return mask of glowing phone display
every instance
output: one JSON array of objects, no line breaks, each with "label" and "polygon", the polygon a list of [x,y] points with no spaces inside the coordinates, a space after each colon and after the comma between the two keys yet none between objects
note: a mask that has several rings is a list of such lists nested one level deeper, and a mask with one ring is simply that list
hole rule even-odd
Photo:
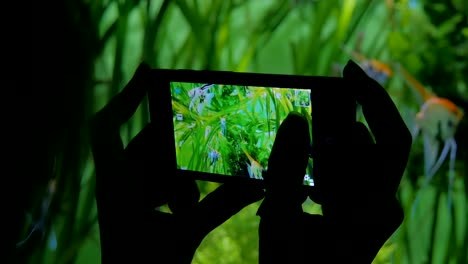
[{"label": "glowing phone display", "polygon": [[[230,176],[245,177],[262,180],[262,173],[267,170],[268,160],[279,126],[291,111],[300,112],[309,118],[309,131],[312,136],[311,109],[311,91],[308,89],[248,86],[206,83],[176,82],[170,82],[177,167],[179,169],[224,176]],[[312,175],[313,161],[310,157],[303,185],[314,186]]]}]

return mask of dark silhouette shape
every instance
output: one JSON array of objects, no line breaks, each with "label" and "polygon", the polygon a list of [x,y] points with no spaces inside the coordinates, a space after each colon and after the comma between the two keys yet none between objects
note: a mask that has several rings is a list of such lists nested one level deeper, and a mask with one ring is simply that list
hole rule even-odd
[{"label": "dark silhouette shape", "polygon": [[[125,148],[120,137],[120,127],[129,120],[145,97],[149,85],[146,81],[150,68],[147,64],[142,63],[127,86],[94,116],[91,127],[91,141],[96,170],[96,194],[100,231],[102,263],[190,263],[196,249],[207,234],[246,206],[264,197],[264,191],[257,186],[238,183],[223,184],[199,202],[200,194],[195,181],[174,176],[175,168],[168,167],[170,163],[165,160],[173,147],[163,141],[157,123],[149,123]],[[157,207],[167,203],[173,214],[156,210]]]},{"label": "dark silhouette shape", "polygon": [[413,138],[388,94],[376,81],[368,77],[358,65],[350,60],[344,69],[343,74],[357,101],[361,106],[372,135],[364,124],[357,122],[351,132],[352,140],[342,153],[330,153],[328,158],[334,158],[334,166],[330,168],[331,172],[320,180],[322,215],[313,215],[303,212],[302,205],[307,196],[301,189],[301,180],[305,172],[307,156],[306,146],[309,142],[306,119],[298,114],[290,114],[282,124],[278,132],[269,161],[269,171],[265,179],[268,183],[266,189],[266,194],[257,214],[261,217],[259,231],[259,263],[371,263],[382,246],[403,222],[403,211],[395,196],[408,159]]},{"label": "dark silhouette shape", "polygon": [[[149,85],[146,80],[150,67],[144,63],[140,65],[131,81],[109,104],[96,114],[92,122],[92,147],[96,169],[96,195],[99,217],[102,263],[128,262],[133,263],[190,263],[197,248],[207,234],[246,206],[265,197],[258,211],[260,217],[259,240],[259,263],[371,263],[384,243],[402,223],[403,212],[396,198],[396,193],[407,162],[411,145],[411,135],[387,92],[375,81],[368,76],[351,60],[344,69],[344,77],[362,109],[373,136],[364,124],[357,122],[351,132],[352,140],[343,153],[329,153],[337,164],[319,181],[321,190],[319,200],[322,206],[323,215],[311,215],[302,211],[302,204],[308,195],[302,185],[310,147],[307,120],[298,113],[290,113],[280,126],[269,160],[269,173],[265,175],[266,193],[256,185],[241,183],[225,183],[199,202],[200,194],[194,180],[173,177],[176,168],[169,168],[166,161],[168,149],[173,147],[162,141],[161,131],[156,123],[149,123],[125,148],[120,137],[120,128],[133,114],[146,94]],[[173,214],[160,212],[154,208],[168,203]]]}]

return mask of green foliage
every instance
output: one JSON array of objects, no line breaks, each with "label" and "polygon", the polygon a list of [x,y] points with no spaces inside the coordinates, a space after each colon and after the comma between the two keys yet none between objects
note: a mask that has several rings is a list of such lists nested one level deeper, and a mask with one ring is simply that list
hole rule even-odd
[{"label": "green foliage", "polygon": [[302,112],[310,116],[311,112],[310,103],[310,91],[297,89],[284,89],[264,87],[253,87],[229,85],[207,85],[196,83],[171,83],[172,103],[174,111],[173,121],[175,125],[175,141],[177,145],[178,165],[183,169],[220,174],[235,175],[262,179],[262,170],[267,168],[268,159],[279,125],[291,111]]},{"label": "green foliage", "polygon": [[[468,100],[468,36],[467,7],[464,1],[353,1],[349,0],[297,1],[230,0],[226,1],[195,0],[83,1],[69,1],[70,17],[76,18],[71,25],[80,36],[82,51],[82,78],[78,82],[83,90],[76,121],[85,129],[84,120],[104,106],[129,80],[140,61],[144,60],[154,67],[222,70],[321,75],[340,75],[334,69],[348,60],[349,55],[342,52],[341,46],[358,47],[367,57],[389,62],[399,62],[435,93],[465,105]],[[181,163],[198,168],[206,166],[209,151],[213,149],[221,154],[220,164],[213,171],[234,173],[242,171],[247,160],[242,147],[264,167],[267,163],[267,151],[274,140],[270,135],[289,111],[301,109],[288,100],[287,90],[278,99],[272,91],[252,90],[253,97],[248,97],[246,87],[220,86],[213,88],[214,95],[209,106],[195,101],[196,115],[191,109],[187,92],[199,85],[183,86],[184,92],[173,104],[187,118],[176,127],[179,146],[200,155],[182,157]],[[423,145],[419,138],[415,140],[408,166],[400,187],[399,198],[407,216],[404,223],[381,250],[374,263],[467,263],[468,242],[467,165],[468,153],[466,117],[459,127],[453,214],[449,214],[446,206],[448,165],[442,167],[429,188],[419,191],[423,178]],[[100,263],[99,237],[94,196],[94,167],[87,144],[77,144],[71,140],[50,161],[50,170],[58,181],[56,194],[49,213],[52,219],[45,239],[27,252],[25,263]],[[256,263],[258,258],[258,218],[255,214],[259,203],[249,206],[207,236],[195,255],[194,263]],[[385,85],[410,128],[414,125],[414,116],[421,105],[396,75]],[[122,131],[122,136],[127,143],[148,121],[148,106],[144,103]],[[413,217],[410,209],[417,192],[424,198]],[[206,140],[212,142],[203,149],[190,149],[190,142]],[[213,183],[198,182],[203,195],[217,187]],[[320,206],[308,201],[303,205],[308,212],[320,213]],[[243,117],[233,121],[228,115],[236,107],[243,110]],[[226,135],[221,137],[221,120],[225,115],[228,129]],[[46,192],[37,191],[35,200],[40,201]],[[261,108],[263,114],[253,113],[254,108]]]}]

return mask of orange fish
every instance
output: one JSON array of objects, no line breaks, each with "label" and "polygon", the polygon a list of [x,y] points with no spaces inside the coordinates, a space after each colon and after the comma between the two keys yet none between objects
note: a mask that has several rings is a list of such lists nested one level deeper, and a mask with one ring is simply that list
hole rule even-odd
[{"label": "orange fish", "polygon": [[[463,111],[458,106],[448,99],[439,97],[425,87],[408,72],[408,71],[398,64],[397,68],[403,77],[404,81],[416,92],[422,105],[419,112],[416,115],[416,123],[412,133],[414,138],[421,133],[424,141],[424,148],[425,172],[426,178],[422,188],[426,188],[447,157],[449,157],[449,175],[448,198],[449,208],[451,208],[451,193],[453,189],[453,183],[455,176],[454,170],[455,164],[457,145],[454,137],[458,126],[464,115]],[[440,142],[444,142],[443,147],[439,155],[440,146]],[[418,195],[413,206],[413,214],[417,202]]]},{"label": "orange fish", "polygon": [[[424,168],[426,179],[423,188],[428,185],[447,157],[449,157],[449,194],[453,187],[455,162],[457,145],[454,137],[458,126],[464,115],[463,111],[458,106],[448,99],[439,97],[425,87],[407,71],[400,64],[396,63],[395,70],[387,64],[377,60],[368,58],[356,51],[347,49],[342,47],[344,51],[352,56],[369,76],[382,84],[389,78],[393,76],[398,72],[403,78],[407,85],[413,89],[421,104],[421,108],[416,115],[415,126],[412,133],[414,140],[421,132],[424,142]],[[359,35],[357,43],[357,50],[359,48],[363,35]],[[440,142],[444,142],[442,150],[440,151]],[[389,6],[393,5],[393,1],[388,1]],[[449,206],[451,206],[451,201],[449,198]]]}]

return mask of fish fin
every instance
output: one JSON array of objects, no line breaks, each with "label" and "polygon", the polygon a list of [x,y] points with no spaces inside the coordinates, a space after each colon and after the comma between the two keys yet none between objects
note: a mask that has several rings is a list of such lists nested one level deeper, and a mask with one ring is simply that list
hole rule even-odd
[{"label": "fish fin", "polygon": [[403,79],[408,86],[411,87],[419,99],[420,103],[421,104],[422,104],[430,98],[435,96],[436,95],[429,90],[406,70],[400,63],[396,63],[395,65],[397,70],[403,78]]},{"label": "fish fin", "polygon": [[453,139],[452,138],[447,140],[446,141],[443,148],[441,153],[438,159],[433,166],[430,172],[430,175],[434,175],[439,169],[447,157],[448,157],[449,151],[451,151],[452,147],[452,143],[451,143]]},{"label": "fish fin", "polygon": [[454,186],[455,176],[455,164],[457,148],[457,144],[454,138],[450,142],[451,147],[449,163],[449,180],[447,196],[448,206],[450,212],[450,216],[452,215],[452,211],[453,207],[452,198]]},{"label": "fish fin", "polygon": [[247,168],[248,172],[250,178],[254,178],[253,175],[252,171],[249,164],[248,164]]},{"label": "fish fin", "polygon": [[425,175],[429,175],[434,164],[435,164],[437,156],[439,149],[439,144],[431,135],[427,134],[427,132],[422,131],[424,143],[424,171]]},{"label": "fish fin", "polygon": [[433,170],[433,166],[437,157],[439,147],[437,142],[432,139],[428,134],[422,131],[424,143],[424,172],[425,178],[423,183],[421,187],[416,192],[416,196],[413,202],[411,210],[411,215],[413,218],[416,213],[416,209],[419,203],[420,199],[421,192],[425,190],[429,185],[432,179],[435,174],[432,174]]}]

